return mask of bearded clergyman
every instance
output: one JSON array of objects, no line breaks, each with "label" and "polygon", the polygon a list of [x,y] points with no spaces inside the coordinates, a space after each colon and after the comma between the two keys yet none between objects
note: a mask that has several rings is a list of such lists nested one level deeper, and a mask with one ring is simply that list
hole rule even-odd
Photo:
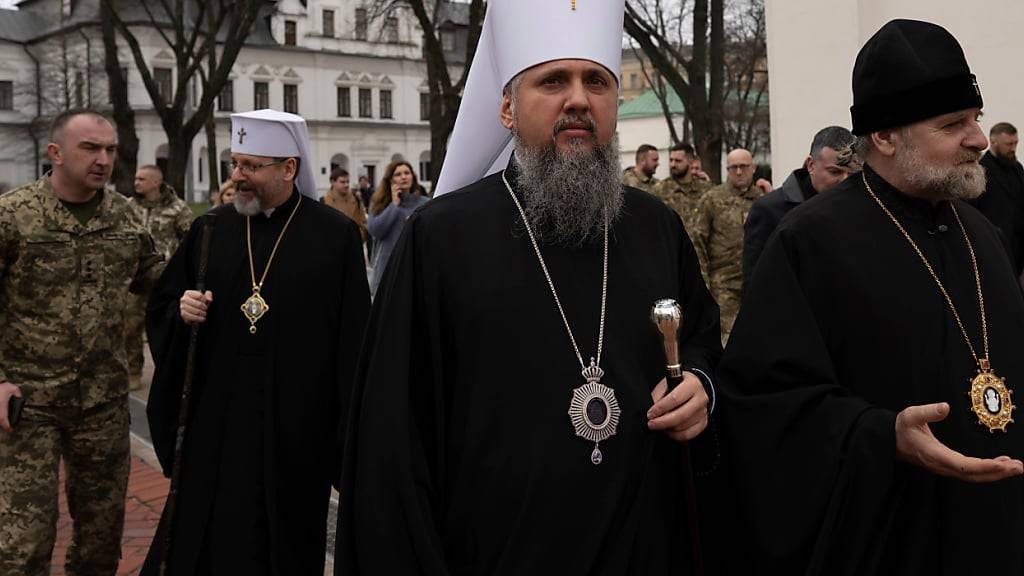
[{"label": "bearded clergyman", "polygon": [[[344,460],[336,574],[515,574],[608,575],[691,574],[691,523],[680,487],[688,465],[682,458],[683,444],[704,431],[713,402],[713,370],[720,354],[718,310],[702,280],[697,257],[678,216],[653,196],[621,185],[615,134],[624,1],[493,0],[489,4],[482,35],[438,189],[441,196],[412,214],[380,284],[357,377]],[[683,380],[666,394],[664,346],[650,319],[652,303],[661,298],[677,299],[684,313],[678,337]]]},{"label": "bearded clergyman", "polygon": [[718,374],[724,392],[729,445],[739,512],[733,534],[738,559],[751,562],[728,573],[835,575],[1024,574],[1024,463],[1024,424],[1016,406],[1024,379],[1024,305],[1015,272],[995,226],[965,201],[985,190],[985,176],[979,160],[987,142],[978,122],[983,102],[980,87],[957,40],[942,27],[921,21],[895,20],[884,25],[862,48],[853,67],[852,125],[864,171],[793,209],[768,241],[744,295],[744,301]]},{"label": "bearded clergyman", "polygon": [[[267,109],[231,115],[231,178],[237,193],[233,201],[198,219],[166,268],[148,303],[147,328],[156,367],[147,410],[156,453],[166,475],[179,466],[180,477],[175,507],[165,507],[160,527],[142,572],[143,576],[195,576],[233,574],[252,576],[323,576],[330,488],[339,480],[342,436],[356,360],[370,305],[359,227],[352,220],[318,201],[306,122],[296,115]],[[183,444],[177,446],[179,413],[192,325],[199,327],[189,417]],[[208,262],[203,262],[202,236],[210,225]],[[195,290],[205,264],[206,272],[204,291]]]}]

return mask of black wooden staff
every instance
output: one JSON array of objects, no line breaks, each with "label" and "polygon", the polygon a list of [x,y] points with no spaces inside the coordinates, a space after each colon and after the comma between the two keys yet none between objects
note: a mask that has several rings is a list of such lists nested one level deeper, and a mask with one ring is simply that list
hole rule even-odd
[{"label": "black wooden staff", "polygon": [[[174,522],[183,458],[183,446],[191,411],[191,399],[195,369],[195,360],[201,323],[191,324],[179,410],[170,487],[166,501],[162,520],[165,530],[159,572],[160,576],[166,576],[171,553]],[[201,294],[205,292],[205,280],[208,263],[210,240],[213,232],[214,218],[211,214],[202,217],[199,265],[196,280],[196,288]]]},{"label": "black wooden staff", "polygon": [[[662,336],[666,358],[666,379],[667,383],[666,394],[672,391],[683,379],[683,372],[679,359],[677,336],[679,328],[682,323],[682,311],[676,300],[664,299],[655,302],[651,314],[652,320]],[[682,485],[688,520],[693,568],[693,574],[700,576],[704,574],[699,531],[695,484],[693,476],[689,442],[680,442],[682,457]]]}]

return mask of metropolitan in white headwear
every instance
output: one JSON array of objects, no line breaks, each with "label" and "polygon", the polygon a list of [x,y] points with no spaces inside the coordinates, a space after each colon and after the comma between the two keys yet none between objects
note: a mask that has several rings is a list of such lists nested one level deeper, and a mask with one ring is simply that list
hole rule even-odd
[{"label": "metropolitan in white headwear", "polygon": [[[622,186],[615,133],[623,15],[623,0],[491,0],[436,197],[409,216],[379,286],[353,398],[342,478],[336,573],[348,576],[388,574],[692,575],[696,512],[687,508],[684,486],[691,470],[682,445],[706,427],[713,369],[721,352],[718,310],[703,283],[699,263],[678,216],[652,195]],[[649,318],[652,303],[661,298],[675,298],[686,313],[678,335],[677,387],[667,397],[665,349]]]},{"label": "metropolitan in white headwear", "polygon": [[[337,484],[350,391],[369,308],[369,295],[359,227],[342,214],[312,198],[314,190],[305,123],[298,117],[269,109],[232,115],[232,176],[237,192],[233,205],[221,206],[198,218],[148,297],[147,332],[156,368],[146,411],[155,451],[168,477],[176,466],[181,472],[174,505],[165,508],[161,526],[171,526],[168,571],[159,569],[166,541],[157,537],[141,573],[146,576],[192,576],[198,574],[323,575],[326,543],[325,528],[332,484]],[[179,418],[186,366],[193,368],[187,427],[178,443]]]}]

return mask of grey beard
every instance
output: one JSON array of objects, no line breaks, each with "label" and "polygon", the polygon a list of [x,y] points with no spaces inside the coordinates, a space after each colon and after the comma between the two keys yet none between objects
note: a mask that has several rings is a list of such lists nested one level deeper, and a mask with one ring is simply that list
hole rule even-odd
[{"label": "grey beard", "polygon": [[254,195],[251,200],[244,200],[239,193],[232,201],[234,207],[238,213],[244,216],[255,216],[263,211],[261,202],[259,197]]},{"label": "grey beard", "polygon": [[975,160],[972,164],[949,167],[932,164],[923,159],[915,144],[908,139],[906,148],[899,150],[895,159],[898,168],[913,187],[922,190],[929,190],[937,194],[944,200],[977,198],[984,192],[986,185],[985,169],[977,163],[980,154],[964,152],[957,158],[957,162]]},{"label": "grey beard", "polygon": [[519,168],[517,185],[522,197],[527,221],[539,242],[572,247],[578,247],[603,237],[605,221],[611,225],[621,213],[623,199],[620,176],[619,146],[617,136],[607,145],[594,145],[592,152],[577,147],[565,154],[560,153],[554,143],[542,149],[529,147],[515,138],[515,157]]}]

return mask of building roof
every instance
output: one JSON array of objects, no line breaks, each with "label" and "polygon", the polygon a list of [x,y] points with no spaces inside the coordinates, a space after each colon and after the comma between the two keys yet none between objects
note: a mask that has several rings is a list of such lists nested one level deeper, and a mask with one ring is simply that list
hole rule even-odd
[{"label": "building roof", "polygon": [[[71,18],[63,21],[51,21],[35,11],[21,7],[33,4],[39,0],[21,0],[18,4],[20,10],[0,9],[0,40],[22,43],[32,42],[78,25],[98,25],[98,2],[87,4],[76,2]],[[279,44],[273,37],[269,27],[269,16],[273,13],[275,2],[268,0],[261,7],[252,30],[246,40],[246,45],[255,46],[275,46]],[[150,16],[138,0],[116,0],[118,15],[128,25],[149,25],[151,21]],[[225,26],[218,32],[218,39],[225,39],[230,22],[225,22]],[[161,21],[166,14],[160,10],[153,10],[153,14]],[[185,9],[187,14],[195,8],[186,2]],[[169,20],[162,23],[169,25]]]},{"label": "building roof", "polygon": [[22,43],[42,35],[49,30],[50,26],[45,18],[30,12],[8,9],[0,9],[0,40]]},{"label": "building roof", "polygon": [[[653,90],[647,90],[647,91],[633,99],[620,105],[618,112],[618,119],[622,119],[652,117],[658,117],[663,116],[663,110],[660,102],[657,96]],[[670,111],[673,115],[677,114],[681,115],[685,113],[685,109],[681,100],[673,90],[668,89],[668,102]]]}]

